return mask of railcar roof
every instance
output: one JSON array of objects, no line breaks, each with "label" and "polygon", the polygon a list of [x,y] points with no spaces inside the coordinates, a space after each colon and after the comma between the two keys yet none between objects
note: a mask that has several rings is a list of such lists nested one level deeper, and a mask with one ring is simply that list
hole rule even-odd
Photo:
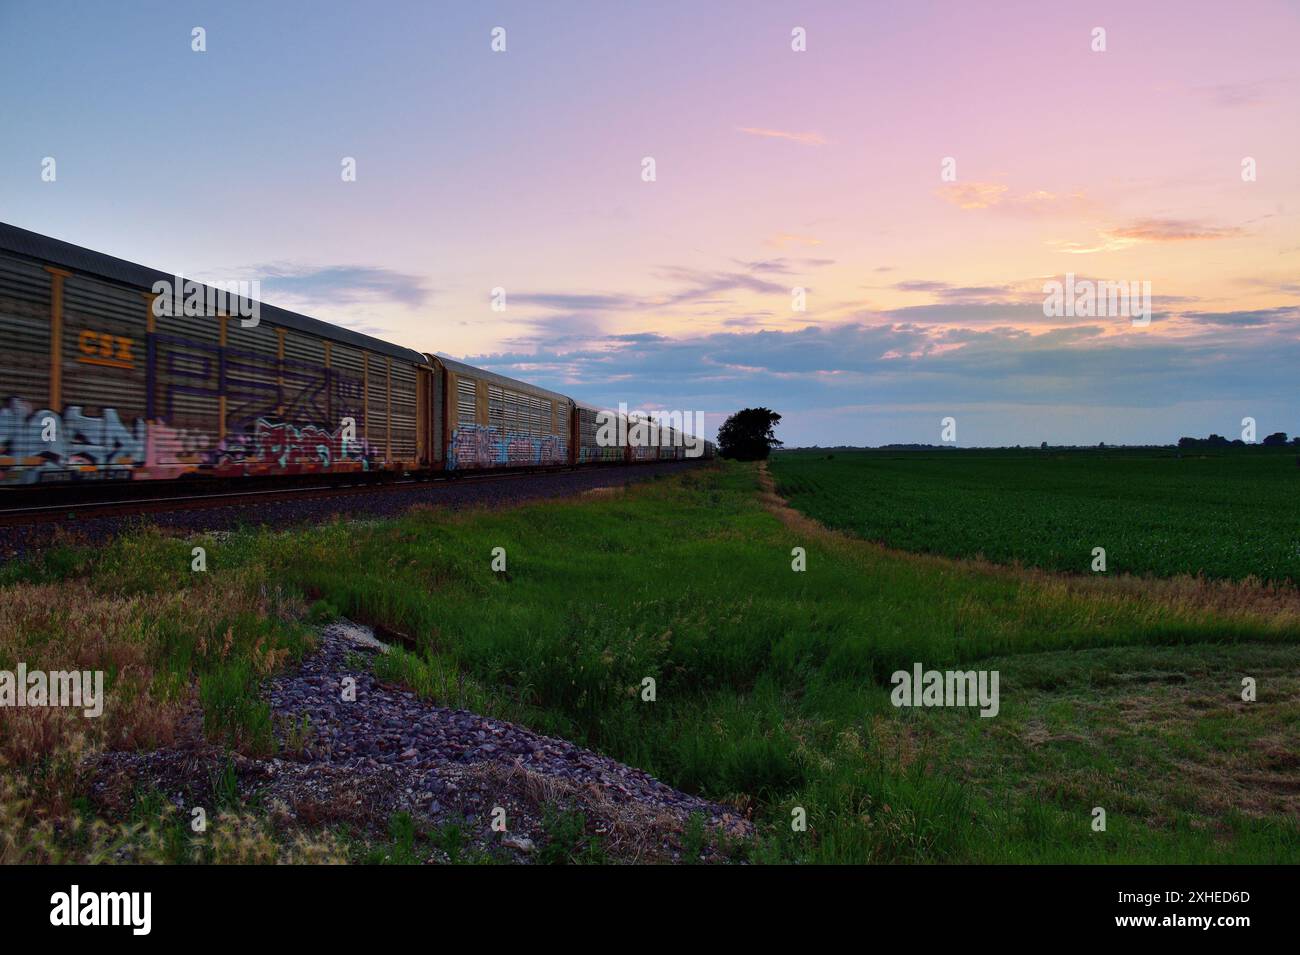
[{"label": "railcar roof", "polygon": [[435,354],[427,357],[442,364],[453,373],[481,379],[518,391],[569,403],[573,403],[572,399],[562,394],[516,379],[505,376],[452,359],[441,354]]},{"label": "railcar roof", "polygon": [[607,411],[614,414],[618,414],[609,409],[578,400],[573,399],[575,406],[582,409],[596,412]]},{"label": "railcar roof", "polygon": [[[149,289],[159,280],[172,281],[175,275],[150,268],[5,223],[0,222],[0,250],[59,266],[75,273],[86,275],[137,288]],[[425,357],[419,352],[304,315],[264,303],[259,303],[260,320],[321,338],[365,349],[417,364],[425,364]]]}]

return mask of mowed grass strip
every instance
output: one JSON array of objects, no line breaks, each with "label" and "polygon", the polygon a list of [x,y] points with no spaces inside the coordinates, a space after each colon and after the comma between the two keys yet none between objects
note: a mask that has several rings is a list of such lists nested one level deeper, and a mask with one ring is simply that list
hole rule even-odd
[{"label": "mowed grass strip", "polygon": [[[107,602],[178,593],[226,592],[232,611],[269,599],[264,618],[230,614],[230,647],[274,646],[299,650],[293,607],[363,619],[411,646],[384,659],[385,674],[446,705],[465,706],[577,740],[685,788],[752,810],[762,835],[747,855],[759,861],[1279,861],[1300,859],[1294,797],[1300,772],[1276,753],[1295,752],[1296,664],[1300,662],[1300,617],[1238,588],[1234,602],[1201,602],[1100,583],[1085,591],[1061,581],[894,553],[784,517],[763,501],[756,469],[728,464],[578,500],[453,515],[426,509],[392,521],[180,540],[149,532],[120,540],[96,553],[72,549],[8,570],[0,601],[21,601],[54,580],[69,580]],[[889,675],[914,665],[1000,670],[1002,712],[986,720],[971,709],[898,710],[889,703]],[[148,641],[145,656],[154,673],[141,694],[208,672],[236,745],[258,745],[260,721],[254,708],[235,705],[249,690],[243,650],[188,668],[174,641]],[[45,631],[47,660],[92,634],[93,622],[79,616],[74,630]],[[193,545],[208,547],[208,581],[188,570]],[[1241,676],[1259,679],[1259,702],[1240,703]],[[1253,773],[1275,790],[1273,801],[1248,792]],[[1108,809],[1107,831],[1091,831],[1095,806]],[[791,831],[791,812],[806,809],[808,832]],[[795,546],[807,549],[807,571],[790,569]],[[495,547],[507,551],[506,573],[490,568]],[[1169,695],[1180,679],[1192,685],[1195,698]],[[656,702],[641,700],[646,677],[656,680]],[[183,635],[190,623],[180,607],[170,626]],[[220,628],[200,615],[194,638]],[[1135,659],[1154,678],[1134,680]]]},{"label": "mowed grass strip", "polygon": [[1183,574],[1220,578],[1300,582],[1300,520],[1294,503],[1300,498],[1300,470],[1295,449],[1248,447],[1211,452],[1156,449],[1062,450],[804,451],[775,454],[770,465],[780,493],[795,507],[827,525],[903,550],[1012,563],[1077,574],[1091,573],[1094,547],[1105,548],[1108,573],[1163,576]]}]

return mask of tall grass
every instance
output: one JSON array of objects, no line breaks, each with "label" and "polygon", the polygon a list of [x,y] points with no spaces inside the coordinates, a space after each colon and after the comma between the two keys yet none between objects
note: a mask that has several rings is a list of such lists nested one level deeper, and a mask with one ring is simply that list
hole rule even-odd
[{"label": "tall grass", "polygon": [[[148,627],[149,692],[169,692],[196,676],[209,733],[255,750],[268,732],[255,699],[256,680],[307,647],[297,623],[311,601],[378,626],[405,645],[375,661],[377,673],[443,705],[468,707],[577,740],[689,790],[731,802],[761,824],[756,859],[846,862],[1271,859],[1300,857],[1300,832],[1276,807],[1246,811],[1197,795],[1180,806],[1161,802],[1173,790],[1124,774],[1096,725],[1078,728],[1088,742],[1027,747],[1045,708],[1067,690],[1086,703],[1080,683],[1121,685],[1132,649],[1151,654],[1151,667],[1170,667],[1246,644],[1268,651],[1260,665],[1282,668],[1299,660],[1300,619],[1243,601],[1225,606],[1104,584],[1086,591],[1056,580],[897,554],[780,520],[761,505],[752,469],[722,465],[595,498],[457,515],[419,509],[400,519],[361,526],[342,523],[284,533],[253,529],[205,542],[213,585],[234,595],[219,612],[207,585],[188,576],[188,542],[146,533],[120,540],[93,557],[70,553],[12,576],[14,594],[73,568],[76,584],[103,601],[188,600]],[[888,702],[889,675],[916,662],[938,669],[979,662],[1004,674],[1004,717],[985,721],[967,711],[898,711]],[[1189,719],[1146,753],[1167,782],[1176,776],[1167,752],[1192,731]],[[1258,710],[1260,735],[1281,733],[1289,702]],[[1092,833],[1088,814],[1100,798],[1113,808],[1107,833]],[[1226,738],[1200,755],[1209,761],[1250,746]],[[492,573],[491,553],[506,548],[509,574]],[[807,571],[790,569],[795,545],[807,550]],[[790,828],[795,809],[807,812],[807,832]],[[1134,787],[1149,786],[1151,798],[1124,802]],[[1072,662],[1069,650],[1090,652],[1086,669]],[[1041,659],[1063,657],[1046,678]],[[647,677],[655,682],[653,703],[642,697]],[[43,630],[38,619],[24,630],[32,640]]]}]

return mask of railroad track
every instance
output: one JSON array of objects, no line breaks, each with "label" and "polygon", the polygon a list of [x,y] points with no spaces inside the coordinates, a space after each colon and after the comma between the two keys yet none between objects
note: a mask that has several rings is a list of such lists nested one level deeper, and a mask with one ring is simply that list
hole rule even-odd
[{"label": "railroad track", "polygon": [[[250,505],[364,495],[374,495],[441,486],[462,486],[524,479],[534,476],[538,471],[528,469],[501,473],[485,473],[434,477],[426,479],[404,479],[379,483],[357,484],[326,484],[252,490],[215,491],[204,493],[183,493],[106,501],[83,501],[0,508],[0,526],[72,522],[94,518]],[[574,468],[547,468],[547,473],[563,473]]]}]

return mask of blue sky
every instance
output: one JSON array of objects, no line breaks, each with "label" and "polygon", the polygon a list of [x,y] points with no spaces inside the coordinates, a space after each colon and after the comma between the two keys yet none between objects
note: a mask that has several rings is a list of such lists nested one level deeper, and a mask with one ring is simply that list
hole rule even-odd
[{"label": "blue sky", "polygon": [[[1044,5],[773,3],[62,3],[0,2],[0,220],[162,269],[213,280],[260,279],[266,300],[426,351],[439,351],[603,405],[705,411],[714,428],[735,408],[763,403],[786,415],[780,433],[791,444],[938,442],[941,418],[957,417],[959,444],[1171,442],[1183,434],[1238,434],[1242,417],[1255,417],[1260,431],[1300,431],[1300,222],[1298,7],[1285,2]],[[1052,320],[1044,316],[1042,282],[1069,272],[1099,280],[1151,281],[1156,314],[1139,330],[1122,317]],[[505,27],[507,51],[492,52],[490,30]],[[57,159],[57,181],[41,181],[43,158]],[[955,157],[957,179],[940,181],[942,158]],[[1089,49],[1097,25],[1106,27],[1108,49]],[[191,50],[193,27],[206,30],[206,52]],[[340,178],[343,158],[356,159],[356,182]],[[1258,163],[1258,179],[1242,181],[1243,157]],[[489,307],[495,287],[508,293],[504,313]],[[805,30],[807,50],[791,49],[793,28]],[[643,158],[655,158],[656,180],[642,180]],[[806,311],[791,307],[794,288],[805,289]]]}]

